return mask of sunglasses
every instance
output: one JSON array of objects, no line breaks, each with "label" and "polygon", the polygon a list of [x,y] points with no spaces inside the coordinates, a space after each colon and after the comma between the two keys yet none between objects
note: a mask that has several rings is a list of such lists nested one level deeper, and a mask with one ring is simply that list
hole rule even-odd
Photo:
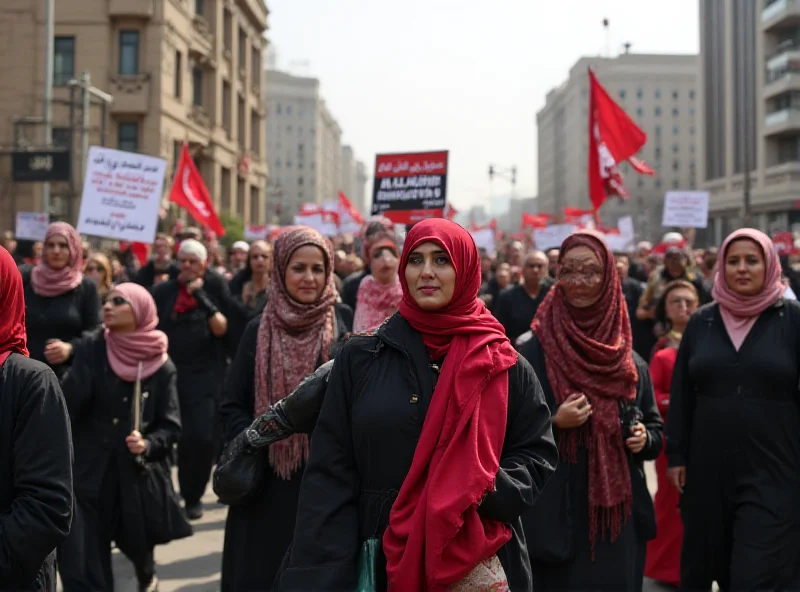
[{"label": "sunglasses", "polygon": [[115,296],[107,301],[116,307],[130,304],[131,303],[121,296]]}]

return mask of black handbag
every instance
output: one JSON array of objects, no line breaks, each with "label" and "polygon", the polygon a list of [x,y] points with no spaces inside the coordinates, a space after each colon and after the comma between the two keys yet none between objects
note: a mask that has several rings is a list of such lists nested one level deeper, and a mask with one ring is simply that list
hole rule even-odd
[{"label": "black handbag", "polygon": [[213,474],[213,489],[221,503],[231,506],[243,506],[253,501],[261,492],[265,476],[266,453],[269,448],[253,448],[250,444],[247,432],[252,430],[248,428],[234,438],[226,448]]},{"label": "black handbag", "polygon": [[146,462],[139,465],[139,483],[138,490],[140,498],[146,538],[149,545],[154,546],[189,537],[193,534],[193,529],[180,505],[180,501],[173,487],[169,466],[166,460],[152,462]]}]

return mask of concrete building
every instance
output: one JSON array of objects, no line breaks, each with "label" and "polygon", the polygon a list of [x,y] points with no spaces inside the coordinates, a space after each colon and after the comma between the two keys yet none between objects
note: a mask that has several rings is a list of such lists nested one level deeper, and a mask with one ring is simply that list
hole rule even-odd
[{"label": "concrete building", "polygon": [[365,216],[371,212],[372,200],[371,188],[368,195],[367,184],[369,179],[365,163],[360,160],[356,162],[356,183],[355,194],[351,201],[358,210]]},{"label": "concrete building", "polygon": [[[56,3],[53,143],[76,148],[74,163],[76,185],[54,184],[51,215],[73,221],[78,209],[83,158],[79,151],[78,133],[69,119],[68,82],[88,70],[93,86],[114,96],[106,121],[101,121],[99,107],[90,112],[89,144],[101,144],[101,129],[106,129],[105,146],[164,157],[171,163],[164,189],[166,194],[182,143],[187,141],[219,213],[228,213],[250,223],[264,220],[267,173],[262,78],[268,12],[263,0],[61,0]],[[9,150],[17,142],[9,119],[23,116],[40,116],[43,110],[45,33],[44,2],[25,0],[6,0],[0,13],[0,74],[8,83],[0,87],[0,145]],[[41,186],[5,183],[0,210],[0,227],[7,227],[14,210],[42,211]],[[26,127],[20,140],[29,145],[42,145],[42,127]],[[6,168],[0,174],[0,188]]]},{"label": "concrete building", "polygon": [[[732,230],[747,224],[772,232],[780,230],[800,231],[800,212],[794,208],[800,194],[800,4],[790,0],[755,0],[751,2],[732,0],[704,0],[700,4],[700,68],[699,103],[702,146],[699,166],[701,186],[710,192],[710,227],[707,240],[717,244]],[[750,195],[750,221],[744,217],[745,170],[749,171]]]},{"label": "concrete building", "polygon": [[277,70],[268,70],[266,74],[267,102],[267,148],[271,173],[270,196],[275,202],[270,212],[272,220],[276,219],[281,223],[290,223],[303,203],[320,203],[336,199],[340,188],[342,160],[341,129],[329,111],[320,94],[319,81],[314,78],[296,76]]},{"label": "concrete building", "polygon": [[347,196],[351,203],[357,210],[363,214],[367,214],[366,199],[366,168],[363,162],[356,160],[352,147],[348,145],[342,146],[341,161],[341,173],[340,190]]},{"label": "concrete building", "polygon": [[633,215],[639,234],[643,237],[659,236],[665,191],[673,189],[693,190],[697,184],[695,157],[698,151],[697,110],[697,55],[651,55],[627,53],[614,58],[582,58],[571,68],[568,78],[562,85],[548,93],[545,106],[537,114],[538,158],[538,208],[541,213],[559,214],[565,206],[590,208],[587,179],[588,139],[588,104],[589,82],[587,71],[590,66],[611,96],[646,133],[649,141],[638,155],[657,171],[657,177],[640,176],[625,165],[621,167],[630,199],[624,203],[614,197],[600,209],[604,223],[613,225],[622,215]]}]

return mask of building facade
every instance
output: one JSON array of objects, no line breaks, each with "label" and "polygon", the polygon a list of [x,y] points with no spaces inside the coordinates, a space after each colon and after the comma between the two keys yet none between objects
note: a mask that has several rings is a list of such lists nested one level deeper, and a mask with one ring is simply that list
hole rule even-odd
[{"label": "building facade", "polygon": [[700,83],[699,88],[702,148],[699,170],[702,187],[710,192],[710,224],[708,241],[717,244],[730,232],[743,225],[752,225],[768,232],[783,230],[800,231],[800,212],[796,209],[800,191],[800,4],[787,0],[755,0],[751,2],[732,0],[704,0],[700,5]]},{"label": "building facade", "polygon": [[341,161],[341,174],[340,189],[348,198],[353,206],[363,215],[368,214],[366,203],[366,185],[367,179],[366,172],[366,168],[363,162],[356,160],[354,152],[350,145],[342,146]]},{"label": "building facade", "polygon": [[356,160],[356,184],[353,198],[350,200],[353,204],[365,217],[371,213],[372,201],[372,195],[370,191],[368,199],[367,184],[369,179],[364,161]]},{"label": "building facade", "polygon": [[639,236],[655,238],[661,233],[661,221],[665,191],[675,189],[694,190],[698,183],[696,160],[698,149],[697,108],[697,55],[652,55],[627,53],[614,58],[582,58],[571,68],[568,79],[560,86],[547,94],[545,105],[537,114],[538,162],[538,208],[540,212],[558,215],[566,207],[591,208],[587,183],[589,78],[587,69],[592,68],[610,95],[647,134],[648,140],[638,156],[656,170],[656,177],[638,175],[625,164],[621,167],[630,199],[624,202],[613,197],[599,210],[605,224],[614,225],[620,216],[633,215]]},{"label": "building facade", "polygon": [[[73,147],[75,185],[54,184],[51,216],[74,222],[78,209],[84,155],[80,154],[80,121],[70,121],[70,81],[88,71],[93,86],[113,96],[104,120],[98,106],[90,108],[88,132],[90,143],[162,157],[168,161],[165,195],[170,188],[172,173],[183,142],[187,142],[219,213],[255,223],[265,220],[267,175],[262,76],[268,11],[262,0],[60,0],[55,6],[53,144]],[[0,90],[0,145],[8,147],[19,141],[7,122],[13,117],[40,115],[43,109],[45,32],[43,2],[8,0],[0,14],[0,37],[5,42],[0,57],[0,70],[12,83]],[[13,209],[42,211],[40,187],[15,185],[5,190]],[[24,141],[34,146],[42,135],[41,129],[30,129]],[[12,214],[7,207],[0,216]]]},{"label": "building facade", "polygon": [[342,165],[341,128],[329,111],[320,94],[319,81],[315,78],[295,76],[278,70],[268,70],[266,74],[267,102],[267,148],[272,176],[269,188],[272,204],[269,218],[281,224],[290,224],[304,202],[320,204],[326,201],[336,200],[340,189]]}]

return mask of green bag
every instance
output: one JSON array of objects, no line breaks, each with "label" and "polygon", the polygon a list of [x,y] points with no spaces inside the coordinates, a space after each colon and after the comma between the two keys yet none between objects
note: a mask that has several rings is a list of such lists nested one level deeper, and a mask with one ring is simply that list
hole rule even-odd
[{"label": "green bag", "polygon": [[359,555],[358,568],[358,583],[356,592],[377,592],[376,565],[377,556],[379,549],[380,539],[376,538],[369,538],[363,544]]}]

